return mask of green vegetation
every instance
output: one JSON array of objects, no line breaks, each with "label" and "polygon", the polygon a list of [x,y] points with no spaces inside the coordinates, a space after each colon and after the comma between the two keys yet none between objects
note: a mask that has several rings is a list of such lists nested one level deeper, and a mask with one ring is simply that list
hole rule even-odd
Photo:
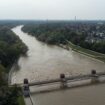
[{"label": "green vegetation", "polygon": [[31,25],[33,24],[29,25],[25,25],[22,29],[23,31],[28,33],[34,36],[39,40],[45,42],[49,44],[67,44],[66,40],[70,40],[75,42],[79,42],[79,40],[83,40],[85,37],[85,35],[81,33],[79,33],[72,31],[68,28],[67,29],[67,25],[63,23],[50,23],[48,24],[39,24]]},{"label": "green vegetation", "polygon": [[0,61],[2,65],[6,68],[13,64],[15,60],[17,60],[20,55],[20,54],[24,54],[27,50],[27,48],[22,42],[19,38],[19,37],[14,34],[8,27],[2,27],[0,30]]},{"label": "green vegetation", "polygon": [[[104,39],[103,41],[94,42],[92,43],[88,41],[86,41],[86,38],[90,36],[87,35],[89,34],[93,31],[97,31],[95,27],[97,27],[97,24],[95,23],[85,23],[87,24],[81,23],[77,23],[58,22],[53,23],[52,21],[52,23],[48,22],[50,23],[36,24],[29,24],[25,25],[22,29],[23,31],[34,36],[39,40],[49,44],[54,44],[59,45],[61,44],[66,45],[68,44],[67,40],[68,41],[74,44],[72,47],[79,52],[79,50],[84,54],[95,58],[100,60],[105,61],[105,43]],[[104,30],[105,26],[104,24],[103,26],[103,30],[101,30],[102,32]],[[97,30],[99,31],[101,31],[99,30]]]},{"label": "green vegetation", "polygon": [[17,60],[20,55],[21,54],[22,54],[26,53],[27,49],[27,48],[23,42],[22,44],[22,42],[19,38],[19,37],[14,34],[11,30],[10,27],[12,26],[8,27],[4,25],[1,25],[0,28],[0,105],[18,105],[20,104],[20,100],[19,102],[18,99],[21,100],[19,99],[20,95],[20,89],[15,86],[13,87],[8,87],[8,73],[10,69],[10,68],[15,61]]},{"label": "green vegetation", "polygon": [[25,105],[24,99],[23,96],[19,96],[18,99],[18,101],[19,105]]},{"label": "green vegetation", "polygon": [[98,59],[104,62],[105,62],[105,54],[103,54],[90,50],[83,48],[79,46],[75,45],[69,41],[68,40],[68,44],[72,49],[73,50],[80,53],[93,58]]}]

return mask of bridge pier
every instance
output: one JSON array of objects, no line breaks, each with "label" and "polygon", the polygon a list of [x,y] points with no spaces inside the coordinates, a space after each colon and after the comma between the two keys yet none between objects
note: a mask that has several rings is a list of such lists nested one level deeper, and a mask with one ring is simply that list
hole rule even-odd
[{"label": "bridge pier", "polygon": [[30,95],[29,84],[28,79],[24,79],[23,89],[23,93],[25,97],[29,97]]},{"label": "bridge pier", "polygon": [[96,83],[99,82],[99,77],[98,79],[99,75],[98,77],[96,70],[92,70],[91,73],[92,77],[91,81],[92,83]]},{"label": "bridge pier", "polygon": [[66,88],[67,86],[67,81],[65,77],[65,74],[60,74],[61,84],[60,88],[61,87],[62,88]]}]

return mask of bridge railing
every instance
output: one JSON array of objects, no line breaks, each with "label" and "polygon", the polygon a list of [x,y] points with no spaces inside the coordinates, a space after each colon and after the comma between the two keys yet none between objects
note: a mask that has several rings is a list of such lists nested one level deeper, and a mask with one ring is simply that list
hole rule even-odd
[{"label": "bridge railing", "polygon": [[102,72],[96,73],[96,70],[92,70],[90,74],[85,75],[81,75],[75,76],[66,77],[65,74],[60,74],[60,77],[58,79],[54,79],[41,81],[29,82],[28,79],[24,79],[23,84],[23,91],[24,95],[28,96],[30,92],[29,86],[41,86],[49,84],[58,83],[62,84],[60,85],[62,89],[63,88],[69,87],[68,86],[67,87],[68,83],[72,82],[71,83],[73,82],[85,80],[89,80],[90,78],[91,82],[91,83],[95,83],[99,82],[100,77],[101,77],[105,76],[105,72]]},{"label": "bridge railing", "polygon": [[[84,80],[91,79],[95,81],[97,81],[97,78],[104,76],[105,76],[105,72],[96,73],[96,70],[95,72],[93,71],[92,70],[91,74],[84,75],[74,76],[67,77],[63,74],[60,75],[60,77],[61,78],[48,80],[38,81],[27,83],[30,85],[28,86],[42,85],[54,83],[58,82],[62,82],[62,83],[65,82],[64,83],[68,81],[71,82],[75,81],[79,81]],[[61,75],[64,75],[64,78],[61,77]],[[63,81],[63,80],[64,80],[64,81]]]}]

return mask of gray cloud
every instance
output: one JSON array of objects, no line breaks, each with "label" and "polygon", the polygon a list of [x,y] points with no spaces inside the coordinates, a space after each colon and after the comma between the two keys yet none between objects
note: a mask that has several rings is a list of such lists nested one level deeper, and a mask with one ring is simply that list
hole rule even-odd
[{"label": "gray cloud", "polygon": [[105,6],[105,0],[0,0],[0,19],[70,19],[68,20],[74,19],[75,16],[77,16],[77,19],[105,19],[105,10],[104,12]]}]

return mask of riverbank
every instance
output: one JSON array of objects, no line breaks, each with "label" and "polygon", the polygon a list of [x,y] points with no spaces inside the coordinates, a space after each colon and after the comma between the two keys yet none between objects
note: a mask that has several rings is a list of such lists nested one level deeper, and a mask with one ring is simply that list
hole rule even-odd
[{"label": "riverbank", "polygon": [[[18,97],[18,101],[19,105],[25,105],[24,97],[21,95]],[[21,89],[21,91],[22,91],[22,90]]]},{"label": "riverbank", "polygon": [[19,105],[25,105],[24,99],[21,95],[18,99]]},{"label": "riverbank", "polygon": [[66,41],[69,43],[67,45],[59,44],[56,45],[64,49],[69,50],[71,49],[76,52],[86,56],[94,59],[99,61],[103,63],[105,63],[105,54],[103,54],[90,50],[83,48],[79,46],[75,45],[69,41]]},{"label": "riverbank", "polygon": [[[82,54],[92,58],[94,58],[101,61],[105,63],[104,45],[104,41],[103,43],[99,42],[101,43],[87,43],[85,42],[86,36],[86,34],[81,33],[83,32],[78,33],[74,31],[68,30],[66,26],[62,24],[63,25],[55,24],[42,24],[38,25],[38,26],[34,24],[35,25],[29,24],[31,25],[26,25],[22,27],[22,31],[37,38],[40,41],[47,43],[47,44],[56,45],[68,50],[69,50],[69,46],[75,51]],[[69,45],[68,47],[68,42],[66,41],[69,41]],[[63,26],[63,30],[62,28]],[[90,49],[92,50],[89,50]],[[101,54],[102,53],[104,54]]]},{"label": "riverbank", "polygon": [[105,54],[103,54],[90,50],[83,48],[74,44],[69,41],[67,41],[68,43],[68,47],[69,45],[71,49],[79,53],[90,57],[96,59],[105,63]]},{"label": "riverbank", "polygon": [[11,69],[12,65],[14,64],[17,59],[18,61],[19,56],[22,54],[26,53],[27,51],[27,47],[20,39],[11,29],[12,28],[8,26],[8,27],[4,25],[1,25],[0,28],[0,104],[5,105],[3,104],[8,105],[6,104],[11,105],[20,105],[19,101],[18,103],[18,98],[22,95],[18,94],[21,93],[19,89],[15,86],[14,87],[10,87],[8,83],[10,76],[9,76]]},{"label": "riverbank", "polygon": [[[21,87],[20,87],[16,90],[20,93],[19,94],[17,98],[18,105],[25,105],[25,101],[23,95],[23,93]],[[12,67],[8,74],[8,85],[11,86],[11,79],[13,71],[17,68],[19,68],[17,63],[19,58],[14,62],[14,65],[13,63]],[[20,57],[20,56],[19,55],[19,57]],[[15,88],[15,85],[14,86]]]}]

